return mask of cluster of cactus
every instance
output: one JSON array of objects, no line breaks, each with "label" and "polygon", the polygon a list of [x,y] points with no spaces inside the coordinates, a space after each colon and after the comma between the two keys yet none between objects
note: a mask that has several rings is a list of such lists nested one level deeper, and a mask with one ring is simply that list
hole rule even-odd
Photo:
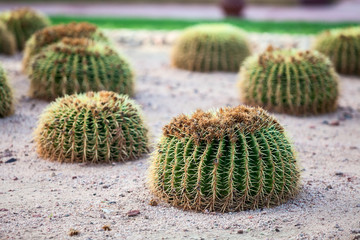
[{"label": "cluster of cactus", "polygon": [[243,102],[250,105],[262,106],[266,109],[274,111],[297,115],[304,115],[326,113],[336,110],[339,91],[338,82],[338,77],[329,59],[322,54],[316,51],[304,51],[291,49],[285,50],[274,50],[271,46],[263,53],[247,58],[241,67],[239,84]]},{"label": "cluster of cactus", "polygon": [[0,118],[5,117],[10,115],[14,112],[13,101],[13,94],[8,82],[6,73],[2,66],[0,64]]},{"label": "cluster of cactus", "polygon": [[212,71],[238,71],[241,63],[250,53],[250,48],[244,31],[234,26],[226,24],[201,24],[190,28],[189,28],[180,36],[175,45],[172,54],[172,65],[178,68],[193,71],[207,72]]},{"label": "cluster of cactus", "polygon": [[4,54],[11,55],[15,54],[16,50],[16,44],[14,35],[8,30],[6,25],[1,21],[0,22],[0,54]]},{"label": "cluster of cactus", "polygon": [[21,8],[15,10],[6,12],[0,15],[0,19],[4,21],[10,31],[14,34],[16,41],[16,45],[17,49],[21,51],[24,47],[26,42],[30,37],[33,34],[37,31],[45,27],[50,25],[50,20],[44,15],[29,8]]},{"label": "cluster of cactus", "polygon": [[349,27],[351,28],[329,30],[322,33],[317,37],[313,48],[320,52],[321,52],[330,58],[336,70],[340,73],[345,74],[360,75],[360,27]]},{"label": "cluster of cactus", "polygon": [[73,22],[75,23],[63,24],[47,27],[43,29],[38,31],[30,37],[30,39],[26,42],[23,60],[23,69],[26,73],[31,60],[33,56],[37,54],[45,47],[49,45],[57,42],[66,37],[73,38],[87,38],[96,41],[107,43],[110,41],[108,39],[97,26],[86,22],[77,23]]},{"label": "cluster of cactus", "polygon": [[41,157],[56,161],[73,163],[78,162],[105,163],[131,160],[139,157],[143,154],[148,152],[148,130],[144,125],[139,106],[125,95],[120,95],[112,92],[102,91],[97,93],[91,92],[84,94],[76,94],[59,98],[48,107],[41,116],[38,127],[35,132],[35,140],[37,147],[37,151]]},{"label": "cluster of cactus", "polygon": [[292,145],[286,136],[283,127],[271,116],[266,113],[263,109],[244,106],[239,106],[234,108],[225,108],[209,112],[197,111],[191,116],[181,115],[173,119],[163,130],[163,135],[153,156],[150,173],[151,185],[152,190],[156,195],[175,206],[187,209],[201,211],[205,210],[227,212],[266,207],[279,204],[295,196],[298,191],[299,173]]},{"label": "cluster of cactus", "polygon": [[86,38],[64,38],[60,41],[45,48],[38,54],[33,57],[33,61],[31,65],[29,77],[31,82],[30,93],[32,97],[50,100],[69,94],[93,91],[107,90],[122,94],[133,95],[133,73],[127,61],[122,57],[112,48],[100,42],[90,40]]}]

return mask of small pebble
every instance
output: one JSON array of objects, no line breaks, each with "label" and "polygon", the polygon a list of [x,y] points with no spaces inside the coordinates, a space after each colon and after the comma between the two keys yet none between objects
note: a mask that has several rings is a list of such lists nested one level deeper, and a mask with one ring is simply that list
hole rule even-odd
[{"label": "small pebble", "polygon": [[338,176],[344,176],[344,173],[342,172],[335,172],[335,175]]},{"label": "small pebble", "polygon": [[17,159],[15,158],[11,158],[8,160],[4,162],[7,163],[12,163],[17,161]]},{"label": "small pebble", "polygon": [[243,229],[237,231],[238,234],[243,234],[245,232],[242,230]]},{"label": "small pebble", "polygon": [[140,211],[138,210],[132,210],[128,212],[127,213],[128,218],[129,217],[133,217],[139,215],[140,213]]}]

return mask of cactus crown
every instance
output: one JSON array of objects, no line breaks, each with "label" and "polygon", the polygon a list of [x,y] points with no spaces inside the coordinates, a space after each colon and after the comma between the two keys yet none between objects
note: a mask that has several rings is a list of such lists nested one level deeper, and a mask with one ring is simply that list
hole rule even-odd
[{"label": "cactus crown", "polygon": [[259,105],[267,109],[275,111],[298,115],[317,114],[334,111],[337,107],[338,89],[338,77],[334,70],[330,61],[324,56],[316,51],[304,51],[291,49],[283,50],[276,50],[270,47],[264,53],[250,57],[244,62],[240,72],[240,88],[243,100],[246,104],[255,105]]},{"label": "cactus crown", "polygon": [[48,27],[41,30],[35,33],[33,37],[36,42],[36,46],[40,48],[48,45],[52,43],[56,42],[65,37],[78,38],[89,38],[95,40],[99,40],[108,41],[106,37],[98,30],[97,26],[86,22],[77,23],[73,22],[75,23],[64,24]]},{"label": "cactus crown", "polygon": [[203,72],[214,71],[238,71],[240,64],[250,53],[249,45],[247,41],[245,33],[240,29],[234,26],[227,24],[201,24],[189,28],[179,37],[173,49],[172,56],[172,64],[176,67],[192,71],[199,71]]},{"label": "cactus crown", "polygon": [[279,204],[292,197],[297,193],[299,175],[293,149],[280,124],[260,108],[254,108],[243,106],[232,108],[226,108],[209,112],[197,111],[191,116],[181,115],[173,119],[171,123],[165,126],[163,130],[163,135],[153,155],[150,174],[150,181],[152,190],[156,195],[175,206],[199,211],[203,210],[218,211],[237,211]]},{"label": "cactus crown", "polygon": [[133,75],[129,65],[114,49],[102,43],[84,38],[64,38],[59,42],[51,45],[43,49],[38,55],[34,56],[30,75],[31,85],[30,94],[34,97],[52,100],[51,99],[68,94],[92,91],[107,90],[129,95],[133,95]]},{"label": "cactus crown", "polygon": [[32,57],[41,51],[41,49],[49,45],[57,42],[66,37],[71,38],[86,38],[104,43],[108,43],[109,41],[105,36],[95,25],[85,22],[75,23],[64,24],[48,27],[38,31],[27,41],[24,54],[23,63],[23,69],[25,72],[28,71],[29,65]]},{"label": "cactus crown", "polygon": [[360,75],[360,48],[358,47],[360,43],[360,27],[348,27],[350,28],[338,29],[334,29],[325,31],[317,36],[314,46],[314,50],[315,49],[329,57],[333,63],[336,69],[339,73],[348,74]]},{"label": "cactus crown", "polygon": [[37,145],[37,150],[40,156],[54,161],[67,162],[91,162],[95,163],[130,160],[140,156],[148,151],[148,144],[147,129],[144,125],[141,115],[139,106],[125,95],[119,95],[112,92],[102,91],[97,93],[91,92],[59,98],[48,107],[42,115],[37,129],[35,138]]},{"label": "cactus crown", "polygon": [[228,108],[222,108],[216,111],[205,112],[201,110],[198,110],[190,116],[185,115],[183,114],[175,118],[167,125],[163,129],[163,135],[167,137],[174,136],[180,139],[187,137],[195,139],[197,143],[201,141],[205,141],[210,142],[216,139],[218,140],[230,135],[234,136],[239,132],[253,132],[273,125],[278,131],[283,131],[282,126],[278,123],[276,119],[267,114],[262,108],[251,108],[244,106],[239,106],[234,108],[226,107]]},{"label": "cactus crown", "polygon": [[13,99],[13,95],[12,90],[9,85],[8,82],[7,78],[6,73],[2,66],[0,64],[0,118],[5,117],[10,115],[14,112]]},{"label": "cactus crown", "polygon": [[44,15],[29,8],[20,8],[15,10],[3,13],[0,18],[4,20],[9,30],[15,35],[17,47],[18,50],[22,50],[24,47],[26,42],[30,37],[34,33],[39,30],[49,25],[50,25],[50,20]]},{"label": "cactus crown", "polygon": [[8,30],[5,24],[1,21],[0,22],[0,53],[11,55],[15,54],[16,50],[16,43],[14,35]]}]

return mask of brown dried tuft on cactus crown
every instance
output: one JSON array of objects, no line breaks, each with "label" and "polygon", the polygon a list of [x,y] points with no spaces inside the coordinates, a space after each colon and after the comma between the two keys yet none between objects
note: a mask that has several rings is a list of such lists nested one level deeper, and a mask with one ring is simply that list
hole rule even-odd
[{"label": "brown dried tuft on cactus crown", "polygon": [[168,137],[173,136],[178,137],[176,138],[193,137],[198,142],[202,140],[209,141],[216,139],[220,139],[227,135],[234,135],[237,131],[245,132],[243,131],[253,132],[271,125],[274,125],[279,131],[283,131],[282,126],[278,123],[276,119],[267,114],[266,111],[258,107],[257,108],[253,108],[245,106],[240,106],[232,108],[230,107],[222,108],[216,111],[205,112],[199,109],[190,116],[182,114],[175,118],[167,125],[163,129],[163,134]]},{"label": "brown dried tuft on cactus crown", "polygon": [[86,22],[77,23],[73,22],[73,23],[57,25],[43,29],[35,33],[34,36],[36,38],[38,47],[46,46],[47,45],[55,42],[64,37],[83,37],[87,35],[89,36],[90,35],[94,33],[98,30],[97,26],[94,25]]}]

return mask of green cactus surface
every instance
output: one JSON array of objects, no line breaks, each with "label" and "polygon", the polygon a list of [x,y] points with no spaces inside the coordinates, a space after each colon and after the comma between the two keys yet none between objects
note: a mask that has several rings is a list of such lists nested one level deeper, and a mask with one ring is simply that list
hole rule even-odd
[{"label": "green cactus surface", "polygon": [[250,105],[260,106],[272,111],[298,115],[312,115],[330,112],[336,110],[339,91],[338,82],[338,77],[329,59],[322,54],[316,51],[302,51],[293,49],[281,50],[275,50],[270,46],[268,50],[258,55],[252,56],[247,59],[241,67],[239,85],[243,102]]},{"label": "green cactus surface", "polygon": [[172,65],[178,68],[193,71],[207,72],[214,71],[238,71],[241,64],[246,57],[250,55],[250,49],[245,32],[237,27],[227,24],[200,24],[186,29],[176,42],[172,52]]},{"label": "green cactus surface", "polygon": [[360,27],[352,27],[348,28],[328,30],[320,34],[315,40],[314,49],[324,54],[330,58],[337,72],[344,74],[356,75],[360,76]]},{"label": "green cactus surface", "polygon": [[16,44],[14,35],[8,30],[6,25],[1,21],[0,22],[0,54],[12,55],[16,53]]},{"label": "green cactus surface", "polygon": [[10,115],[13,114],[14,110],[13,101],[13,94],[8,82],[6,73],[2,66],[0,64],[0,118],[2,118]]},{"label": "green cactus surface", "polygon": [[120,161],[125,161],[135,159],[148,152],[148,131],[144,124],[139,106],[125,95],[120,95],[112,92],[102,91],[97,93],[91,92],[80,94],[69,95],[57,99],[48,106],[44,111],[40,118],[38,126],[35,132],[35,140],[38,154],[42,157],[54,161],[72,163],[79,162],[106,163]]},{"label": "green cactus surface", "polygon": [[26,43],[24,52],[23,63],[23,68],[24,72],[27,72],[31,58],[35,55],[40,52],[41,49],[51,44],[58,42],[62,39],[66,37],[71,38],[87,38],[96,41],[107,43],[109,43],[108,38],[104,35],[102,31],[98,29],[95,25],[86,22],[74,23],[63,24],[47,27],[43,29],[38,31],[30,37],[30,38]]},{"label": "green cactus surface", "polygon": [[16,45],[18,50],[23,50],[26,42],[30,37],[34,33],[39,30],[45,27],[50,25],[50,20],[44,15],[29,8],[22,8],[11,11],[5,12],[1,14],[0,19],[6,23],[8,29],[14,34],[16,41]]},{"label": "green cactus surface", "polygon": [[51,100],[66,94],[80,93],[82,92],[107,90],[122,94],[133,95],[133,73],[127,61],[122,57],[112,48],[102,43],[83,38],[64,38],[59,42],[48,46],[33,58],[29,76],[31,82],[30,89],[30,95],[35,98]]},{"label": "green cactus surface", "polygon": [[298,191],[299,173],[293,148],[282,127],[276,119],[266,113],[263,109],[244,106],[239,106],[232,108],[225,108],[214,111],[205,112],[198,110],[192,116],[182,115],[175,118],[163,128],[163,134],[152,159],[150,174],[150,183],[152,191],[159,197],[173,205],[184,209],[200,211],[217,211],[226,212],[260,208],[280,204],[295,196]]}]

